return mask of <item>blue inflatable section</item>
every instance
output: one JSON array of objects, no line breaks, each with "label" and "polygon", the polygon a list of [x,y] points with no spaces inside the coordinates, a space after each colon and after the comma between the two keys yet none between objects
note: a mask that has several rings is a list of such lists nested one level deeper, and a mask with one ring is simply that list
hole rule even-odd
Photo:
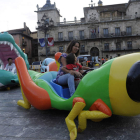
[{"label": "blue inflatable section", "polygon": [[69,89],[66,85],[66,87],[62,87],[61,85],[56,84],[56,79],[55,79],[57,75],[57,72],[53,71],[52,72],[48,72],[43,75],[38,79],[40,79],[44,80],[47,84],[49,84],[52,89],[53,90],[54,90],[57,95],[61,97],[66,99],[70,98],[70,94]]},{"label": "blue inflatable section", "polygon": [[56,84],[56,79],[54,79],[50,81],[51,86],[52,86],[59,96],[66,99],[70,98],[70,94],[69,89],[68,87],[63,87],[60,85]]}]

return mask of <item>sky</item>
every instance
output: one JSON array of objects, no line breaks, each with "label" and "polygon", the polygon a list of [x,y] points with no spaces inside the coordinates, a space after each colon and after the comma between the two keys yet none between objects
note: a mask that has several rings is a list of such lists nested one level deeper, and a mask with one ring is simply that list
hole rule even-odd
[{"label": "sky", "polygon": [[[35,11],[37,10],[36,6],[39,5],[39,7],[43,7],[45,5],[46,1],[47,0],[0,0],[0,32],[16,29],[22,28],[24,27],[23,25],[25,21],[26,23],[26,24],[32,32],[36,31],[37,21],[37,13],[33,11]],[[66,18],[66,21],[74,21],[74,17],[77,17],[77,20],[80,20],[80,18],[84,17],[83,8],[84,7],[89,7],[89,4],[91,4],[91,0],[51,0],[51,4],[54,4],[55,1],[56,5],[56,6],[60,11],[61,16],[60,21],[63,22],[63,19]],[[106,0],[102,0],[104,6],[105,5],[110,5],[115,4],[128,3],[128,0],[120,0],[114,1]],[[98,4],[98,0],[93,0],[93,4],[94,2],[96,7]]]}]

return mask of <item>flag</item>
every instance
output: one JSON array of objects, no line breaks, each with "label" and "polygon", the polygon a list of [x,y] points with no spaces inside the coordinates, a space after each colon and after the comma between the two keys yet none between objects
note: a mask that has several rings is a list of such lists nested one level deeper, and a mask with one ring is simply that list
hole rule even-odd
[{"label": "flag", "polygon": [[96,27],[94,31],[96,34]]},{"label": "flag", "polygon": [[54,46],[54,42],[53,38],[48,38],[48,46]]},{"label": "flag", "polygon": [[40,38],[39,41],[41,47],[44,47],[45,45],[45,39],[44,38]]}]

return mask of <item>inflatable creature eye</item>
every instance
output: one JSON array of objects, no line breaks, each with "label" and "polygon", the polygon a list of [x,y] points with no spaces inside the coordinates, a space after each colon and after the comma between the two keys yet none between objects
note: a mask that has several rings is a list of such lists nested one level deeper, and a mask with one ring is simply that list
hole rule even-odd
[{"label": "inflatable creature eye", "polygon": [[127,76],[126,84],[127,92],[129,96],[133,101],[140,102],[140,61],[137,61],[130,69]]}]

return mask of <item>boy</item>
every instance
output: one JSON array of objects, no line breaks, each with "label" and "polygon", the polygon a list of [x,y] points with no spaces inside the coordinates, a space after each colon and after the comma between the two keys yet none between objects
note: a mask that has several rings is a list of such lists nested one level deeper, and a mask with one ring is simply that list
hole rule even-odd
[{"label": "boy", "polygon": [[[66,64],[67,62],[66,68],[69,70],[79,71],[78,72],[81,70],[82,70],[82,65],[81,65],[77,63],[77,59],[75,55],[76,54],[70,53],[66,58]],[[79,77],[75,75],[75,80],[74,78],[75,84],[75,88],[77,88],[77,87],[80,82],[82,77]]]}]

